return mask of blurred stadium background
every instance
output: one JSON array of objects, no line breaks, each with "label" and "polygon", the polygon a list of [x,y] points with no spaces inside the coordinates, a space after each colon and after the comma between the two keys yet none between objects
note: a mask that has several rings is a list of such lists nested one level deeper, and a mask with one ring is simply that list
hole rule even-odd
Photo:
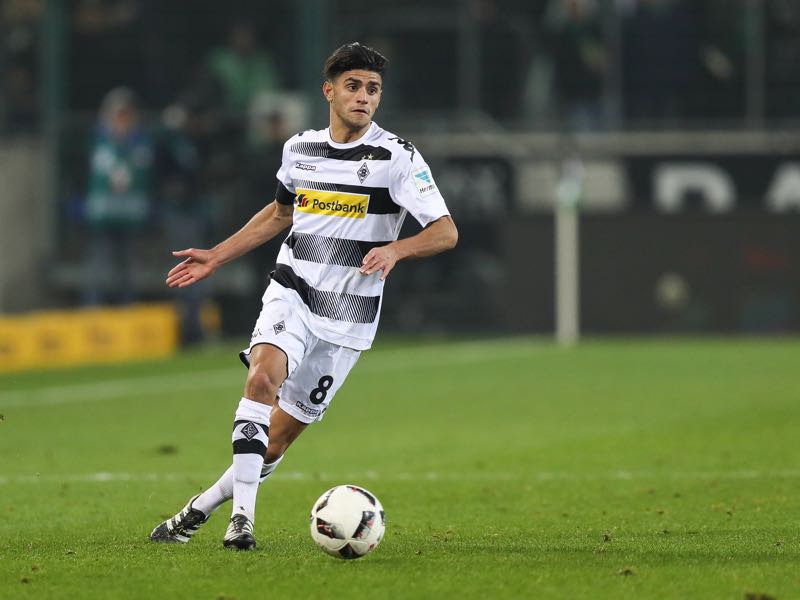
[{"label": "blurred stadium background", "polygon": [[[800,0],[0,0],[0,515],[0,598],[246,598],[256,589],[286,598],[737,598],[769,600],[799,597],[800,540],[797,352],[800,312]],[[245,373],[235,355],[251,330],[280,239],[225,267],[203,285],[176,292],[163,285],[175,248],[211,246],[238,228],[273,196],[282,143],[297,130],[327,126],[327,109],[320,95],[322,61],[333,49],[354,39],[377,47],[391,62],[377,123],[418,145],[461,230],[455,251],[395,269],[388,281],[380,335],[322,426],[298,444],[259,501],[259,552],[236,556],[219,551],[226,517],[218,517],[187,548],[152,547],[146,534],[229,464],[229,419]],[[381,497],[390,519],[386,542],[366,561],[339,563],[320,554],[308,537],[308,508],[324,489],[344,482],[363,484]],[[578,332],[592,338],[565,352],[552,339],[573,343]]]},{"label": "blurred stadium background", "polygon": [[[86,343],[106,357],[132,333],[120,332],[120,305],[154,303],[154,317],[129,316],[132,329],[159,338],[166,310],[180,326],[173,337],[141,340],[142,348],[116,348],[120,358],[220,337],[247,335],[261,306],[259,300],[280,239],[220,271],[203,289],[173,294],[162,283],[174,248],[207,247],[235,230],[272,196],[282,141],[297,130],[327,125],[326,108],[320,97],[321,63],[334,47],[354,39],[376,47],[392,61],[377,122],[417,144],[426,157],[461,230],[459,250],[392,273],[382,319],[383,333],[552,333],[556,327],[555,206],[579,202],[579,297],[580,331],[592,334],[639,333],[796,333],[800,327],[800,236],[800,3],[792,0],[272,0],[165,2],[153,0],[2,0],[0,7],[0,351],[5,365],[25,366],[44,353],[72,352],[66,363],[92,351],[73,348],[78,318],[91,318]],[[109,125],[100,119],[129,109],[125,160],[108,159]],[[138,208],[111,225],[102,218],[102,194],[127,193]],[[78,310],[113,305],[118,312]]]}]

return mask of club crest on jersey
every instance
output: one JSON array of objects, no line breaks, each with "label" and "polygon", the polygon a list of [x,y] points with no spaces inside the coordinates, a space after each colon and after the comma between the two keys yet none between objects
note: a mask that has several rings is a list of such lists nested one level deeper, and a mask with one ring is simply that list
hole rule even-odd
[{"label": "club crest on jersey", "polygon": [[361,166],[356,173],[359,179],[360,183],[363,183],[370,174],[366,161]]},{"label": "club crest on jersey", "polygon": [[295,207],[298,211],[311,214],[324,215],[348,218],[364,219],[367,213],[369,194],[358,194],[338,191],[333,192],[303,189],[297,189],[297,195],[295,201]]},{"label": "club crest on jersey", "polygon": [[273,325],[273,329],[276,336],[277,335],[285,331],[286,329],[285,322],[282,320]]},{"label": "club crest on jersey", "polygon": [[412,172],[415,184],[421,196],[424,197],[437,191],[436,185],[433,179],[429,168],[426,166]]}]

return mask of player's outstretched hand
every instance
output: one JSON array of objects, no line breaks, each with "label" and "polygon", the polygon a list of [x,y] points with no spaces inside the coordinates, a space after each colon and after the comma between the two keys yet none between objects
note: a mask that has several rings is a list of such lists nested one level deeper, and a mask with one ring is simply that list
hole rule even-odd
[{"label": "player's outstretched hand", "polygon": [[185,259],[170,270],[167,276],[166,283],[171,288],[182,288],[191,285],[208,277],[216,270],[216,266],[213,261],[211,251],[207,250],[190,248],[185,250],[175,251],[172,254],[177,257],[185,257]]},{"label": "player's outstretched hand", "polygon": [[379,280],[385,280],[399,259],[399,256],[391,243],[387,245],[371,249],[363,259],[360,272],[365,275],[370,275],[381,269],[383,272]]}]

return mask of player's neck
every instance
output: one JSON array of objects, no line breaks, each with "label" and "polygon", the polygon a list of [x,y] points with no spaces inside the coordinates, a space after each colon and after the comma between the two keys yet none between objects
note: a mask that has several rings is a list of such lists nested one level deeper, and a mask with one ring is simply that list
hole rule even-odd
[{"label": "player's neck", "polygon": [[372,123],[371,121],[363,127],[356,129],[350,127],[340,120],[331,118],[329,129],[329,134],[333,142],[342,144],[355,142],[366,134]]}]

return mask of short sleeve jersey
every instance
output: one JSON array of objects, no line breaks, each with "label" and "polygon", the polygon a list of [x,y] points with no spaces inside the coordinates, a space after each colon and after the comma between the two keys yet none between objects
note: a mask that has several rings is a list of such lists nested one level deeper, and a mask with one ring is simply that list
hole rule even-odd
[{"label": "short sleeve jersey", "polygon": [[311,331],[319,338],[335,344],[360,350],[369,349],[375,335],[380,313],[384,283],[380,279],[381,271],[367,276],[360,273],[363,258],[372,248],[385,245],[397,239],[406,214],[410,213],[423,227],[449,213],[430,171],[419,152],[412,144],[384,130],[373,122],[365,134],[355,142],[342,144],[332,141],[328,129],[306,131],[291,138],[284,145],[276,198],[279,203],[294,205],[293,226],[278,254],[276,268],[263,300],[280,297],[292,303]]}]

